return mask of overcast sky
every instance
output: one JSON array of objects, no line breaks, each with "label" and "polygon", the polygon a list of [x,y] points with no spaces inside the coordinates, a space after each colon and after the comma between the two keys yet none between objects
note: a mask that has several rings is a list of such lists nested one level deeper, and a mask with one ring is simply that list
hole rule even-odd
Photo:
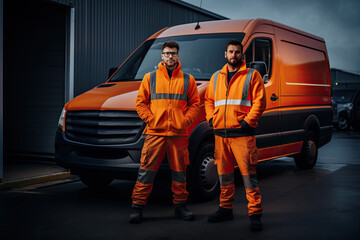
[{"label": "overcast sky", "polygon": [[[330,61],[330,67],[358,73],[360,73],[360,0],[246,0],[202,0],[202,8],[232,19],[263,18],[273,20],[288,25],[324,38],[326,43]],[[200,7],[200,0],[182,0]]]}]

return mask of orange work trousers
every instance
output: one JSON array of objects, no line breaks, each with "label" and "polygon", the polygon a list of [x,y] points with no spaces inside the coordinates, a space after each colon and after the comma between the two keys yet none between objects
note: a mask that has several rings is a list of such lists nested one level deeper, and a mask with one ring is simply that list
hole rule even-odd
[{"label": "orange work trousers", "polygon": [[234,178],[234,166],[236,161],[242,176],[248,202],[248,212],[249,216],[255,214],[262,214],[261,197],[256,174],[257,156],[257,150],[255,136],[247,136],[241,137],[225,138],[215,135],[215,162],[218,171],[221,191],[220,196],[220,207],[225,208],[232,209],[233,205],[235,189]]},{"label": "orange work trousers", "polygon": [[189,164],[188,141],[188,137],[181,136],[163,136],[147,135],[142,149],[141,158],[141,165],[138,173],[138,177],[132,194],[133,205],[139,206],[143,206],[147,203],[147,199],[152,191],[154,179],[166,152],[172,175],[172,181],[173,203],[177,205],[185,203],[188,197],[188,193],[186,189],[186,168]]}]

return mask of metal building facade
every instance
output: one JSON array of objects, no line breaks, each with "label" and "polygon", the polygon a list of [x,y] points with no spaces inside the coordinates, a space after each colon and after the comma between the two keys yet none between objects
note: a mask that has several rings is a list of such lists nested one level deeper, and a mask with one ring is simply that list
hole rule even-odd
[{"label": "metal building facade", "polygon": [[358,74],[348,72],[338,69],[331,68],[331,73],[332,85],[333,89],[342,88],[356,89],[356,88],[360,89],[360,75]]},{"label": "metal building facade", "polygon": [[4,178],[3,177],[3,97],[2,99],[3,93],[3,0],[0,0],[0,97],[1,95],[0,104],[0,179]]},{"label": "metal building facade", "polygon": [[56,2],[69,5],[74,7],[75,34],[74,39],[74,97],[103,82],[107,79],[108,72],[109,68],[118,66],[146,39],[154,33],[162,28],[180,24],[202,21],[216,20],[225,18],[219,15],[203,10],[181,1],[165,0],[108,0],[104,1],[96,0],[76,0],[70,1],[60,0],[56,0]]},{"label": "metal building facade", "polygon": [[[1,114],[0,123],[4,123],[3,135],[0,127],[0,139],[4,137],[0,147],[0,154],[2,147],[5,155],[19,155],[51,156],[54,152],[54,138],[57,127],[57,122],[63,105],[69,100],[101,83],[106,81],[109,68],[118,66],[145,40],[155,32],[165,27],[191,22],[224,19],[224,17],[181,1],[173,0],[32,0],[21,3],[21,8],[16,1],[1,1],[1,20],[4,15],[4,27],[0,29],[0,43],[4,42],[4,47],[0,44],[0,59],[4,58],[0,68],[1,83],[4,92],[0,110],[4,107],[5,115]],[[2,167],[2,159],[0,159],[0,180]],[[23,32],[29,35],[24,38]]]}]

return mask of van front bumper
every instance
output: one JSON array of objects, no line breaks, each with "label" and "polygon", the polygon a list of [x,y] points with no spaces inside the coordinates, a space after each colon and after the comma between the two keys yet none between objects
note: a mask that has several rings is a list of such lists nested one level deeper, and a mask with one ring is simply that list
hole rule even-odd
[{"label": "van front bumper", "polygon": [[55,148],[55,159],[56,163],[65,168],[71,170],[72,174],[79,175],[88,175],[105,176],[109,178],[124,179],[136,179],[137,174],[140,164],[141,150],[145,139],[145,135],[142,135],[136,142],[127,144],[115,145],[101,145],[101,146],[77,142],[68,139],[65,134],[61,129],[58,129],[56,133]]}]

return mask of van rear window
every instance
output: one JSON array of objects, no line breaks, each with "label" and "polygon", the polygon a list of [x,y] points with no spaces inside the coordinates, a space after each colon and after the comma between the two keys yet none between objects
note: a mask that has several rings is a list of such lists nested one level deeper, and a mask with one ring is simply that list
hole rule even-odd
[{"label": "van rear window", "polygon": [[241,42],[245,34],[243,33],[222,33],[218,34],[204,34],[161,38],[146,41],[123,65],[112,78],[110,82],[124,81],[141,80],[146,73],[153,71],[157,69],[158,63],[162,61],[161,56],[161,46],[166,41],[173,40],[177,42],[180,48],[179,53],[179,60],[182,65],[182,71],[189,74],[193,75],[196,80],[209,80],[214,72],[222,68],[226,62],[224,55],[226,45],[231,39],[235,39]]}]

